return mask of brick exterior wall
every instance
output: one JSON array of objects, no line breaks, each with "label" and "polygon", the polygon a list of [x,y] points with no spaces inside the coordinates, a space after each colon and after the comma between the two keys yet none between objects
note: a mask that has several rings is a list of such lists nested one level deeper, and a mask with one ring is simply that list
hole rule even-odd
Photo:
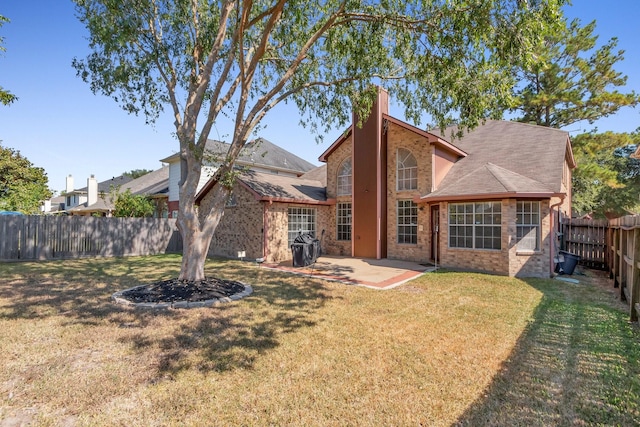
[{"label": "brick exterior wall", "polygon": [[288,242],[288,211],[289,207],[300,207],[316,209],[316,222],[317,238],[320,239],[322,230],[325,229],[325,235],[322,241],[322,247],[323,253],[327,253],[327,247],[331,244],[328,235],[328,227],[330,220],[333,206],[279,203],[267,204],[265,216],[267,221],[266,252],[266,260],[269,262],[279,262],[292,259],[292,254]]},{"label": "brick exterior wall", "polygon": [[[337,205],[333,206],[327,207],[323,210],[323,221],[322,225],[325,230],[325,237],[323,246],[323,250],[327,255],[346,256],[351,256],[352,252],[352,241],[337,241]],[[337,196],[337,177],[338,169],[344,160],[351,157],[352,153],[352,136],[346,140],[327,158],[327,198],[334,199],[339,203],[348,202],[352,202],[352,196]]]},{"label": "brick exterior wall", "polygon": [[[431,191],[432,185],[432,148],[425,138],[390,122],[387,132],[387,146],[388,160],[386,181],[387,189],[387,257],[391,259],[399,259],[420,262],[428,261],[430,257],[430,246],[429,207],[424,204],[419,205],[418,214],[418,221],[417,244],[398,244],[397,229],[397,205],[399,200],[412,200]],[[403,191],[397,191],[397,152],[400,147],[409,150],[416,159],[418,167],[418,186],[417,190]]]},{"label": "brick exterior wall", "polygon": [[[254,195],[241,184],[236,183],[232,191],[237,205],[225,207],[225,212],[216,230],[208,252],[209,256],[220,256],[237,259],[238,251],[245,251],[246,259],[253,259],[263,257],[263,204],[255,199]],[[206,210],[211,202],[208,194],[201,202],[201,208]]]},{"label": "brick exterior wall", "polygon": [[[549,199],[540,201],[540,212],[541,228],[540,233],[541,239],[540,246],[540,250],[532,253],[519,251],[517,250],[516,239],[516,226],[515,222],[516,204],[516,200],[508,200],[507,207],[511,221],[509,222],[507,231],[509,243],[509,276],[532,277],[540,277],[547,278],[551,276],[550,254],[553,235],[550,231],[551,222],[550,203]],[[502,210],[505,211],[505,204],[503,200]]]},{"label": "brick exterior wall", "polygon": [[[226,208],[224,216],[215,234],[209,254],[236,258],[238,251],[245,250],[247,259],[265,256],[268,262],[280,262],[292,259],[288,238],[288,208],[295,206],[316,209],[316,228],[318,235],[325,229],[322,245],[323,253],[329,255],[352,256],[352,241],[337,241],[336,206],[260,202],[256,200],[252,192],[237,183],[234,191],[238,206]],[[401,200],[413,200],[432,191],[434,147],[424,138],[391,122],[387,131],[387,156],[388,162],[386,170],[387,202],[387,258],[423,262],[431,260],[431,207],[425,203],[418,205],[417,244],[399,244],[397,237],[397,203]],[[552,217],[559,209],[566,216],[570,216],[570,194],[562,200],[558,197],[540,201],[541,235],[540,250],[532,252],[517,251],[516,199],[501,199],[501,250],[448,248],[448,202],[439,202],[440,226],[438,264],[450,268],[488,272],[503,275],[529,277],[550,277],[552,266],[550,261],[554,236],[552,228],[556,221]],[[343,161],[352,155],[352,141],[349,137],[327,158],[327,197],[340,203],[352,201],[351,196],[337,196],[337,172]],[[418,189],[409,191],[398,191],[396,172],[398,148],[408,149],[415,157],[418,164]],[[570,191],[571,170],[565,173],[562,191]],[[206,197],[201,204],[209,202]]]},{"label": "brick exterior wall", "polygon": [[516,211],[516,199],[502,199],[501,204],[501,250],[480,249],[450,248],[448,242],[448,202],[440,203],[440,237],[441,241],[439,263],[445,267],[467,270],[488,272],[503,275],[525,277],[549,277],[551,273],[550,258],[550,250],[552,242],[550,232],[550,199],[540,201],[541,237],[540,250],[533,252],[523,252],[517,250]]}]

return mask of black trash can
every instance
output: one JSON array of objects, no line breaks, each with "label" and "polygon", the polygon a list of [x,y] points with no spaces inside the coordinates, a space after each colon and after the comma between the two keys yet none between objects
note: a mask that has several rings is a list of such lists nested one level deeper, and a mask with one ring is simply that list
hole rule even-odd
[{"label": "black trash can", "polygon": [[293,263],[293,267],[302,267],[310,265],[316,262],[317,258],[321,255],[320,241],[312,236],[310,233],[298,235],[291,246]]},{"label": "black trash can", "polygon": [[560,264],[560,272],[563,274],[572,275],[576,266],[578,262],[581,258],[580,256],[566,251],[560,251],[560,253],[563,257],[565,261]]}]

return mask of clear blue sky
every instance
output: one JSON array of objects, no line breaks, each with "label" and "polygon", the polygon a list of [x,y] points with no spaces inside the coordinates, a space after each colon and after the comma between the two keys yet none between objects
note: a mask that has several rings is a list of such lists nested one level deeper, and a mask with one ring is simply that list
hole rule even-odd
[{"label": "clear blue sky", "polygon": [[[179,145],[173,136],[174,128],[170,116],[162,119],[153,127],[145,124],[144,117],[130,116],[110,98],[92,94],[88,85],[76,77],[71,62],[74,57],[85,58],[88,52],[85,29],[75,17],[74,6],[70,0],[3,0],[0,4],[0,14],[12,20],[0,29],[6,52],[0,56],[0,85],[20,98],[9,107],[0,106],[0,139],[5,147],[17,149],[36,166],[44,168],[48,175],[50,188],[59,191],[64,189],[66,175],[73,174],[76,188],[86,185],[86,178],[93,173],[101,181],[134,169],[156,169],[162,165],[159,160],[177,151]],[[640,92],[640,31],[638,24],[640,0],[574,0],[572,6],[566,8],[567,16],[580,18],[584,25],[596,18],[600,43],[618,36],[618,48],[626,50],[625,60],[616,68],[628,75],[627,89]],[[327,136],[323,144],[318,145],[310,133],[298,125],[298,114],[294,107],[283,105],[271,111],[259,135],[319,166],[317,158],[341,132],[340,128]],[[601,120],[596,125],[600,131],[631,132],[640,126],[640,110],[627,109],[613,117]],[[592,129],[592,125],[586,123],[572,126],[568,129],[573,134]],[[223,140],[229,129],[214,129],[209,137]],[[400,106],[394,105],[392,99],[391,114],[403,120]]]}]

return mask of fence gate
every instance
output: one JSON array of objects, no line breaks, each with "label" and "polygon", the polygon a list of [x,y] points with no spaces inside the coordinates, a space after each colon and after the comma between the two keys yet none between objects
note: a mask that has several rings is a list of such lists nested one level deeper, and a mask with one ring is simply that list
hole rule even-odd
[{"label": "fence gate", "polygon": [[580,264],[590,268],[606,270],[609,263],[609,252],[607,249],[607,240],[608,220],[564,219],[562,225],[562,249],[581,257]]}]

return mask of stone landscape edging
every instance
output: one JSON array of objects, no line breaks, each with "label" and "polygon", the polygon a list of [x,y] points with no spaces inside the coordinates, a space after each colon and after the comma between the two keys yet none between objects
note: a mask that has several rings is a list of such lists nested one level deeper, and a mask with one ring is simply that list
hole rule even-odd
[{"label": "stone landscape edging", "polygon": [[219,304],[239,300],[249,295],[253,292],[253,288],[249,285],[242,282],[237,282],[244,286],[244,290],[228,297],[216,298],[200,301],[157,302],[159,303],[142,302],[138,303],[130,301],[122,296],[125,292],[147,286],[148,285],[140,285],[113,293],[111,297],[115,303],[136,308],[163,309],[194,308],[199,308],[212,307]]}]

